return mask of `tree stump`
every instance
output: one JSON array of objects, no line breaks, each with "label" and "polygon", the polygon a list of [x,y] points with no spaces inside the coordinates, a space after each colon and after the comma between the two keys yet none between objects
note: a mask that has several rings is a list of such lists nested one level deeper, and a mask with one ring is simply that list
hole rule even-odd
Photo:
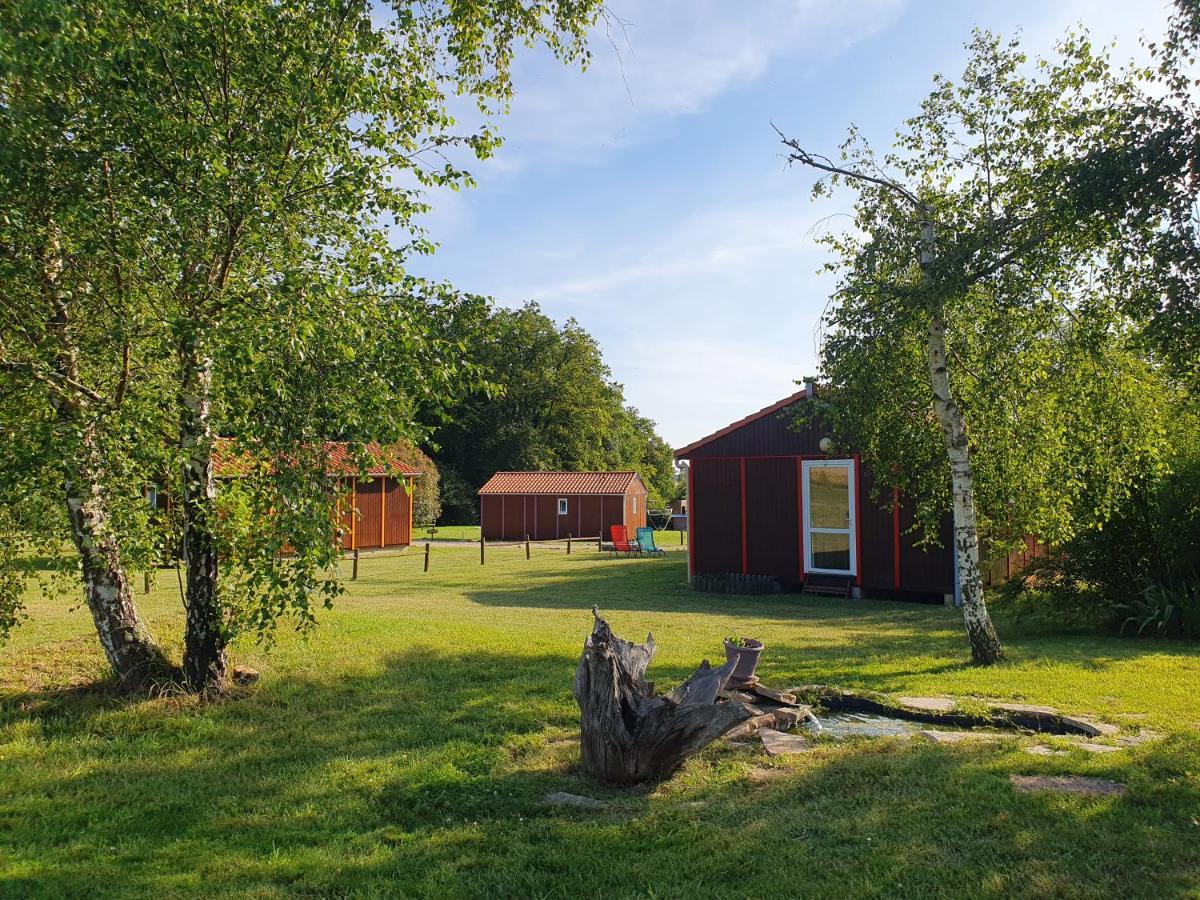
[{"label": "tree stump", "polygon": [[670,775],[684,760],[754,714],[745,704],[735,700],[715,702],[733,669],[733,661],[713,669],[706,659],[686,682],[665,695],[656,697],[643,676],[656,648],[651,634],[644,645],[633,644],[614,635],[606,621],[594,610],[594,630],[586,640],[574,681],[574,694],[581,710],[581,750],[583,767],[588,774],[604,783],[627,785],[662,779]]}]

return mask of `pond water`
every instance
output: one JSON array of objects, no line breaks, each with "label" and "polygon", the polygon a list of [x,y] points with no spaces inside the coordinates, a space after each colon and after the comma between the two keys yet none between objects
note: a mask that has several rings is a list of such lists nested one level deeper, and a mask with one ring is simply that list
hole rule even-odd
[{"label": "pond water", "polygon": [[842,711],[836,712],[814,711],[818,724],[809,719],[804,727],[814,734],[820,734],[837,739],[856,736],[879,737],[903,735],[930,728],[921,723],[875,714]]}]

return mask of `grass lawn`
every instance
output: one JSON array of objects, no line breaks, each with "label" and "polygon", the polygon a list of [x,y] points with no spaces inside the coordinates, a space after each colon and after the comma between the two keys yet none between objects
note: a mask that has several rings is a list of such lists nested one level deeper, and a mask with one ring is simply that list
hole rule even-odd
[{"label": "grass lawn", "polygon": [[[610,559],[586,548],[575,553],[496,547],[483,568],[471,548],[434,548],[432,572],[422,575],[419,552],[363,558],[360,579],[308,640],[283,630],[273,650],[240,644],[235,661],[261,668],[263,679],[236,698],[212,704],[174,696],[125,704],[89,688],[103,671],[86,612],[64,601],[34,600],[28,622],[0,653],[0,896],[312,896],[551,897],[1200,896],[1200,647],[1188,644],[1005,632],[1011,662],[988,670],[969,667],[955,610],[884,602],[706,595],[686,588],[682,552],[660,559]],[[1108,754],[1029,755],[1027,736],[988,745],[939,746],[896,739],[819,742],[811,752],[770,761],[755,748],[715,744],[665,784],[635,792],[608,791],[579,775],[576,745],[561,741],[579,728],[570,683],[594,602],[628,639],[652,630],[661,652],[649,673],[663,687],[679,682],[730,633],[761,637],[768,645],[759,670],[768,684],[834,683],[894,692],[1020,699],[1162,732],[1162,739]],[[1010,773],[1086,773],[1126,782],[1128,794],[1120,799],[1014,794]],[[176,635],[182,617],[173,576],[143,602],[159,635]],[[557,789],[612,800],[611,809],[594,812],[543,807],[539,799]]]},{"label": "grass lawn", "polygon": [[435,531],[431,531],[429,526],[422,527],[414,526],[413,533],[413,541],[419,541],[428,539],[464,541],[480,541],[480,525],[437,525]]}]

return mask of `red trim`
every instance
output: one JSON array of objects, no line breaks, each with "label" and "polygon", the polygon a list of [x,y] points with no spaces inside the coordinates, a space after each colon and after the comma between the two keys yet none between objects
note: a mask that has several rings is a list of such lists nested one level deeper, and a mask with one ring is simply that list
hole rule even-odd
[{"label": "red trim", "polygon": [[901,586],[901,514],[899,494],[898,489],[893,488],[892,495],[893,530],[893,586],[895,590],[899,590]]},{"label": "red trim", "polygon": [[861,478],[862,469],[860,455],[856,453],[851,456],[854,465],[855,483],[855,532],[856,552],[855,556],[856,566],[855,584],[861,586],[863,566],[862,559],[861,514],[862,505]]},{"label": "red trim", "polygon": [[690,453],[703,446],[744,426],[794,404],[799,401],[808,398],[807,389],[804,389],[729,425],[674,452],[675,459],[684,459]]},{"label": "red trim", "polygon": [[805,575],[804,522],[803,487],[803,461],[802,457],[796,457],[796,485],[797,507],[798,541],[798,575],[802,580]]},{"label": "red trim", "polygon": [[826,454],[765,454],[761,455],[729,456],[702,456],[697,459],[720,461],[725,461],[746,459],[752,460],[793,459],[809,460],[848,459],[852,457],[832,457]]},{"label": "red trim", "polygon": [[693,483],[693,475],[695,460],[688,466],[688,482],[687,491],[688,505],[686,525],[687,532],[689,575],[695,574],[695,550],[696,542],[695,519],[695,501]]},{"label": "red trim", "polygon": [[747,516],[746,477],[746,459],[742,458],[739,465],[740,479],[741,529],[741,545],[742,563],[741,568],[742,574],[748,574],[748,549]]}]

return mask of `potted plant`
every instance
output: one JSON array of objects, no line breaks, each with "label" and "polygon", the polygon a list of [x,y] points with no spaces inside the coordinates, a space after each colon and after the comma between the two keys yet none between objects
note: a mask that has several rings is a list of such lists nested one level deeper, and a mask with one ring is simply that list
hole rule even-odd
[{"label": "potted plant", "polygon": [[744,682],[752,679],[761,653],[764,648],[763,643],[756,639],[741,637],[728,637],[723,641],[728,661],[735,661],[735,667],[729,679]]}]

